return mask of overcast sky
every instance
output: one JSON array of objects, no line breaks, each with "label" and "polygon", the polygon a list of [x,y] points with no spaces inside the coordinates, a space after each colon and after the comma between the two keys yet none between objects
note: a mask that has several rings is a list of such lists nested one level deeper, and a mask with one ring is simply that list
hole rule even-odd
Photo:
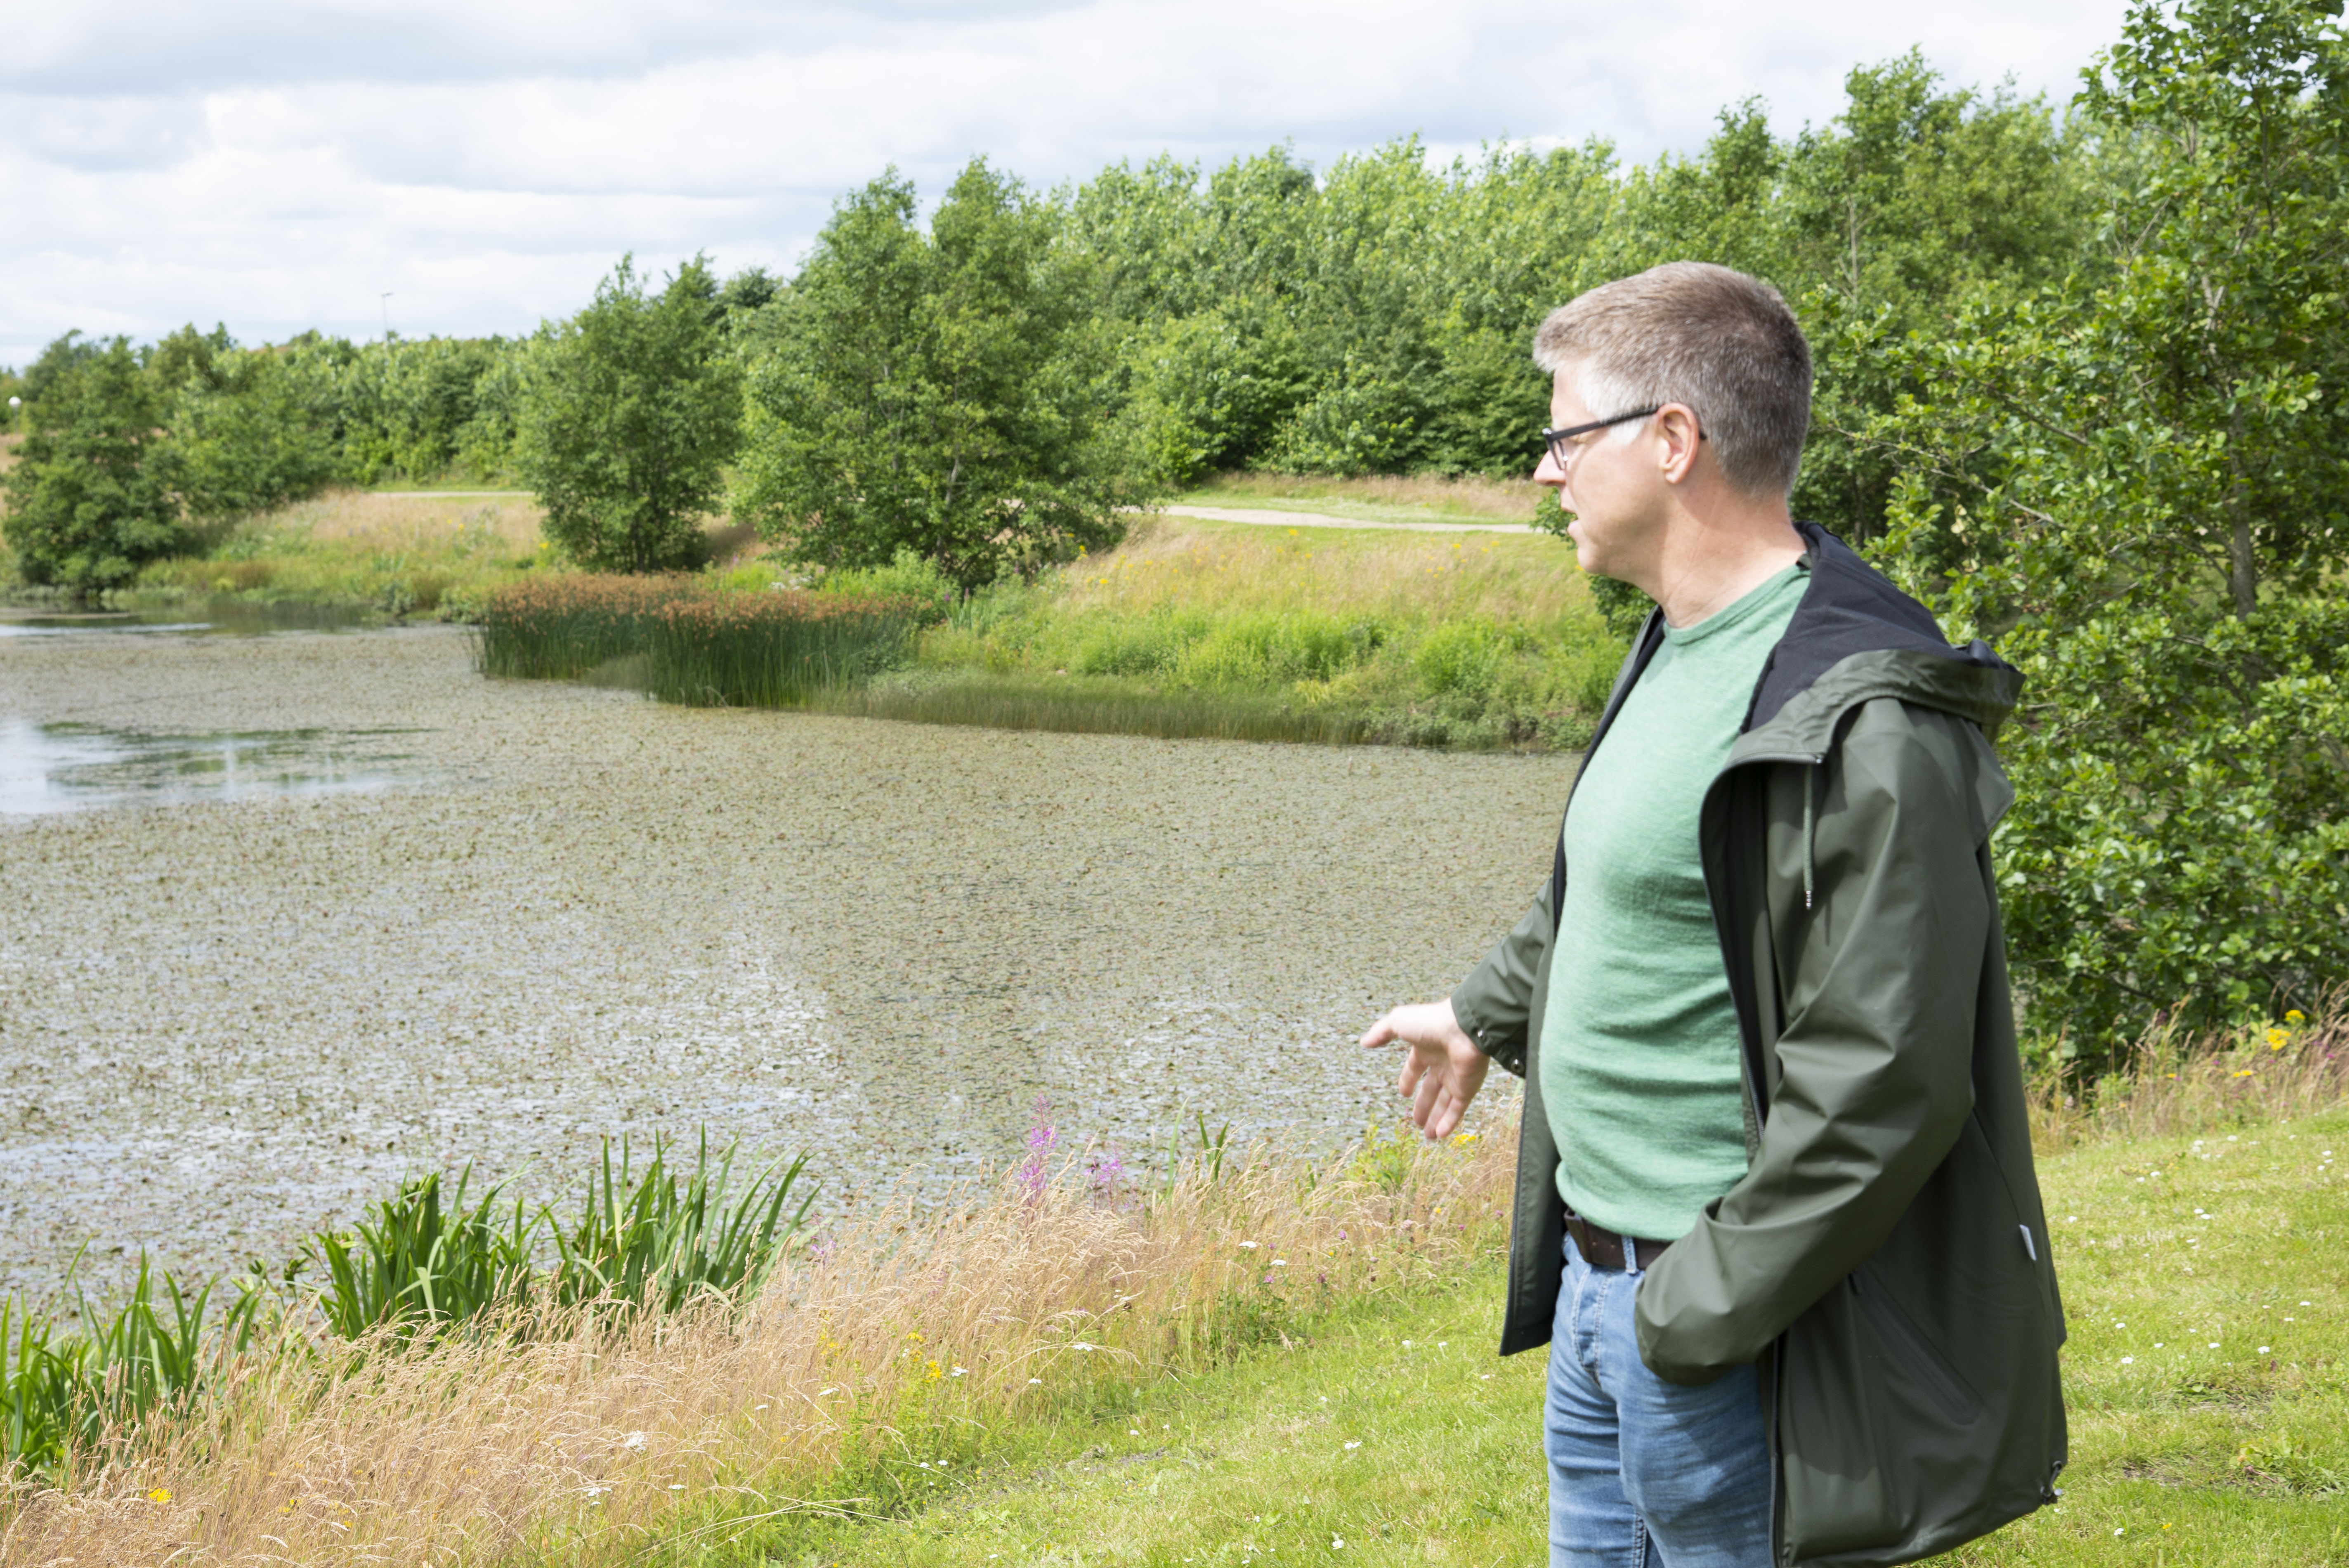
[{"label": "overcast sky", "polygon": [[2024,89],[2068,99],[2081,67],[2118,33],[2121,0],[1988,0],[1930,8],[1833,0],[1694,0],[1665,10],[1621,4],[1276,0],[874,0],[854,5],[636,0],[82,0],[0,9],[0,364],[22,364],[66,328],[148,339],[191,318],[255,344],[314,327],[356,337],[523,331],[576,308],[624,250],[657,272],[702,249],[727,273],[755,262],[787,270],[803,253],[836,195],[896,163],[930,195],[974,152],[1041,185],[1165,151],[1211,165],[1285,140],[1314,164],[1413,131],[1444,153],[1495,138],[1609,139],[1631,160],[1702,144],[1721,105],[1761,93],[1781,131],[1833,118],[1846,70],[1919,45],[1952,82],[1990,84],[2011,73]]}]

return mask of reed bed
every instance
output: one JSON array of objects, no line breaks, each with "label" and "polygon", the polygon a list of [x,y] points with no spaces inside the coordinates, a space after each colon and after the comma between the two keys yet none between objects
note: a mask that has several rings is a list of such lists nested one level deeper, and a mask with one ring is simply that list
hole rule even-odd
[{"label": "reed bed", "polygon": [[641,651],[646,624],[670,602],[698,591],[693,580],[680,576],[563,576],[514,583],[493,593],[483,605],[476,641],[477,666],[486,675],[538,680],[576,679],[609,662]]},{"label": "reed bed", "polygon": [[1154,1192],[1139,1194],[1114,1162],[1076,1157],[1050,1165],[1049,1127],[1039,1154],[999,1185],[937,1210],[884,1202],[782,1263],[748,1303],[720,1296],[617,1323],[584,1312],[508,1323],[503,1331],[404,1345],[385,1331],[362,1357],[326,1362],[255,1351],[230,1360],[212,1396],[177,1417],[78,1445],[47,1481],[17,1477],[0,1496],[0,1563],[628,1562],[653,1542],[714,1542],[792,1511],[870,1515],[895,1509],[939,1463],[965,1464],[1000,1429],[1130,1397],[1136,1378],[1206,1365],[1303,1330],[1321,1303],[1415,1282],[1501,1241],[1511,1164],[1507,1129],[1437,1147],[1375,1138],[1321,1162],[1202,1147]]},{"label": "reed bed", "polygon": [[688,705],[795,706],[818,691],[853,686],[902,659],[916,625],[911,606],[894,600],[773,589],[763,593],[704,593],[671,600],[647,620],[644,635],[647,690],[657,699]]},{"label": "reed bed", "polygon": [[477,664],[484,674],[528,679],[612,679],[665,701],[698,705],[787,706],[818,691],[855,683],[901,657],[916,625],[912,607],[892,599],[781,590],[740,591],[692,577],[564,576],[512,584],[491,595],[482,607],[477,636]]}]

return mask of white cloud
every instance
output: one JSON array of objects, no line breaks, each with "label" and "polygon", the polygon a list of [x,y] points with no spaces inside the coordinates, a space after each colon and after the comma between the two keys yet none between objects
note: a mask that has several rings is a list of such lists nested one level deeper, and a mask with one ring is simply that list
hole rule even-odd
[{"label": "white cloud", "polygon": [[933,193],[975,152],[1043,185],[1163,151],[1211,164],[1287,140],[1316,163],[1414,130],[1445,153],[1507,135],[1555,143],[1600,135],[1634,159],[1701,143],[1721,106],[1760,93],[1783,130],[1835,114],[1847,70],[1919,44],[1951,81],[1989,84],[2013,71],[2024,89],[2067,97],[2082,66],[2118,32],[2121,0],[1983,0],[1961,11],[1911,12],[1826,0],[1764,6],[1706,0],[1664,14],[1582,1],[1540,12],[1479,0],[1433,7],[1417,0],[1042,0],[982,4],[755,5],[704,0],[461,5],[450,0],[167,5],[150,0],[96,0],[13,16],[0,82],[0,362],[21,362],[67,327],[148,337],[191,318],[261,342],[308,327],[372,336],[384,317],[404,333],[520,331],[576,306],[624,249],[657,270],[704,248],[724,266],[792,264],[840,194],[895,163]]}]

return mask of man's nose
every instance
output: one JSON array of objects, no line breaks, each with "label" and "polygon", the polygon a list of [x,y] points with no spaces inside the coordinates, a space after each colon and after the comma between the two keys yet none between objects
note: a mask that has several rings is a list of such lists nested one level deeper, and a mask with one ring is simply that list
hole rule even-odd
[{"label": "man's nose", "polygon": [[1546,450],[1532,477],[1535,483],[1561,488],[1566,484],[1568,476],[1553,452]]}]

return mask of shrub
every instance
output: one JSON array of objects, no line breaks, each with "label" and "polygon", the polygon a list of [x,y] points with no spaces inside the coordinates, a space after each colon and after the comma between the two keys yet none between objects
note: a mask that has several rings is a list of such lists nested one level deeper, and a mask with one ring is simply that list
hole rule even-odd
[{"label": "shrub", "polygon": [[1378,645],[1379,633],[1368,624],[1347,625],[1331,617],[1305,610],[1280,614],[1266,613],[1225,618],[1185,651],[1176,670],[1176,678],[1185,684],[1210,686],[1330,680],[1366,658]]},{"label": "shrub", "polygon": [[908,547],[900,547],[887,565],[866,568],[843,568],[825,573],[813,586],[815,592],[825,596],[896,600],[914,607],[922,625],[936,625],[947,620],[961,596],[956,584],[931,561]]}]

